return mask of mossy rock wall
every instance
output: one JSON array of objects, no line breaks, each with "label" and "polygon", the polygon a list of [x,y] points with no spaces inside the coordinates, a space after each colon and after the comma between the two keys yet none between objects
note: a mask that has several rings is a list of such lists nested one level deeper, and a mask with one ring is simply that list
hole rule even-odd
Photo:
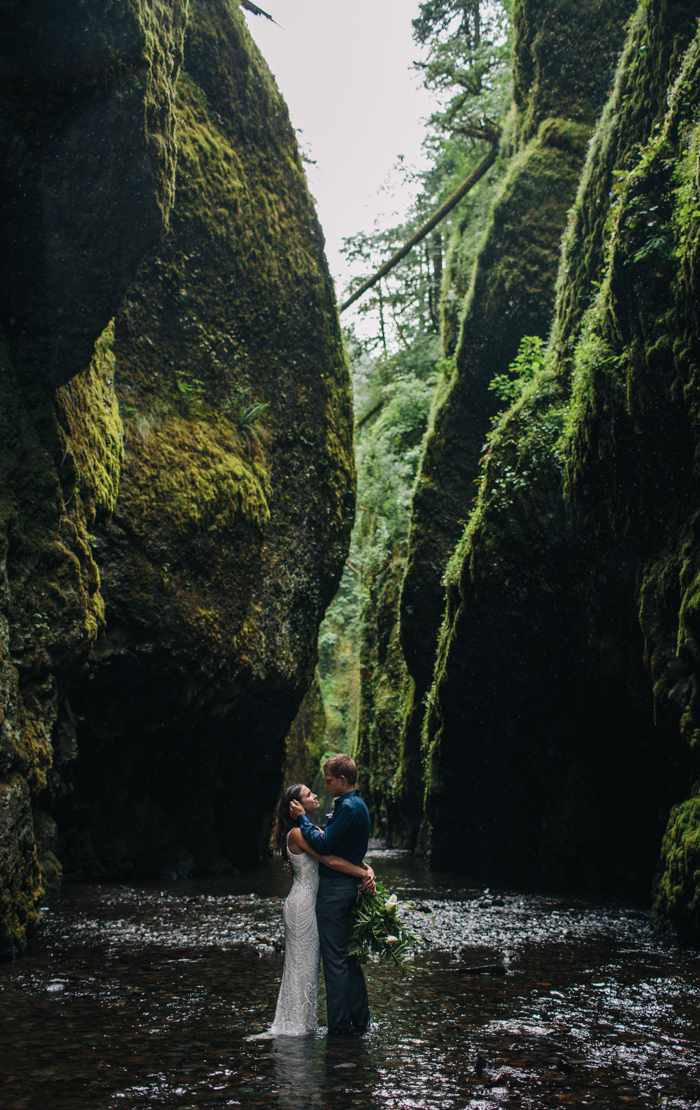
[{"label": "mossy rock wall", "polygon": [[[131,285],[113,327],[114,382],[127,434],[115,512],[95,524],[95,555],[100,567],[107,625],[76,695],[79,757],[71,797],[59,812],[64,857],[72,875],[152,874],[160,869],[209,871],[255,863],[266,839],[268,816],[281,782],[286,735],[313,677],[318,626],[336,587],[347,549],[354,505],[351,398],[323,244],[286,109],[237,9],[215,0],[199,0],[191,9],[178,94],[178,169],[170,232]],[[64,397],[66,420],[72,415],[71,398]],[[248,420],[251,405],[266,406]]]},{"label": "mossy rock wall", "polygon": [[[561,238],[576,189],[593,125],[607,97],[631,4],[596,1],[592,3],[521,3],[516,5],[516,72],[514,121],[510,127],[515,156],[495,204],[466,297],[452,378],[439,386],[413,501],[408,560],[401,601],[401,633],[406,662],[422,697],[430,683],[435,657],[427,645],[436,645],[444,608],[443,576],[449,555],[460,535],[475,498],[475,483],[490,421],[498,409],[498,400],[488,387],[494,375],[503,372],[515,356],[523,335],[546,335],[550,326]],[[558,59],[567,58],[566,65],[552,64],[552,43]]]},{"label": "mossy rock wall", "polygon": [[[697,12],[692,4],[653,2],[638,7],[612,95],[591,146],[564,249],[548,371],[502,422],[485,461],[478,502],[448,568],[448,601],[425,734],[428,753],[426,798],[434,860],[463,868],[488,881],[530,881],[649,900],[655,875],[659,881],[656,911],[698,941],[697,810],[693,784],[698,777],[695,620],[698,482],[694,381],[697,373],[698,91]],[[466,810],[466,837],[452,815]]]},{"label": "mossy rock wall", "polygon": [[417,833],[403,814],[409,810],[409,801],[417,802],[412,812],[420,816],[420,790],[412,794],[412,787],[420,785],[420,767],[412,766],[403,745],[404,706],[409,697],[412,684],[407,671],[400,644],[399,605],[400,588],[405,565],[405,546],[397,546],[382,565],[364,565],[361,622],[361,703],[357,742],[354,757],[361,774],[363,795],[370,810],[373,835],[385,837],[390,846],[412,847]]},{"label": "mossy rock wall", "polygon": [[513,77],[516,124],[514,135],[516,146],[528,141],[536,134],[542,120],[553,117],[589,124],[595,119],[608,96],[610,76],[617,66],[627,21],[635,8],[634,0],[612,3],[602,0],[514,0],[512,14],[515,33],[514,42]]},{"label": "mossy rock wall", "polygon": [[[635,6],[596,0],[582,4],[522,1],[515,4],[514,102],[504,132],[498,172],[504,175],[469,282],[454,353],[454,371],[439,383],[413,498],[407,562],[400,603],[401,642],[412,683],[405,709],[402,746],[415,762],[420,752],[426,699],[433,678],[439,634],[445,608],[444,572],[475,502],[480,462],[499,401],[489,387],[494,375],[503,373],[516,355],[523,335],[546,336],[551,324],[562,234],[576,191],[594,125],[608,95],[624,37],[625,22]],[[454,345],[454,307],[444,313],[446,354]],[[455,291],[446,287],[443,300],[449,306]],[[462,282],[459,265],[450,270]],[[452,256],[459,257],[459,246],[453,243]]]},{"label": "mossy rock wall", "polygon": [[[353,510],[354,474],[350,391],[323,245],[287,112],[234,2],[198,0],[189,5],[185,71],[180,73],[184,7],[130,3],[79,6],[85,29],[69,45],[56,96],[46,94],[46,144],[61,132],[63,191],[80,198],[89,151],[64,80],[85,49],[99,68],[98,90],[102,175],[93,205],[75,205],[79,227],[64,223],[66,242],[75,243],[75,275],[61,283],[54,268],[44,284],[32,281],[41,255],[50,269],[52,256],[37,233],[36,205],[27,204],[22,236],[38,248],[13,291],[3,298],[0,391],[1,526],[0,951],[9,958],[22,951],[36,923],[42,890],[56,885],[62,864],[75,877],[174,875],[243,865],[257,859],[284,767],[284,739],[314,673],[317,628],[343,568]],[[41,87],[7,68],[4,39],[0,91],[10,105],[2,124],[2,142],[42,124]],[[21,173],[34,174],[44,155],[39,139],[21,165],[10,160],[1,195],[16,232]],[[45,23],[10,4],[15,35],[34,19],[38,40],[50,42],[54,7],[44,5]],[[146,177],[118,156],[122,133],[128,134]],[[104,226],[117,226],[123,257]],[[131,45],[125,62],[120,32]]]},{"label": "mossy rock wall", "polygon": [[5,4],[0,52],[0,138],[3,172],[0,182],[0,244],[4,261],[0,283],[0,524],[2,574],[0,630],[0,957],[19,955],[39,920],[37,906],[44,889],[54,885],[61,870],[55,856],[55,826],[37,800],[61,789],[61,770],[75,755],[74,719],[68,695],[104,619],[98,572],[87,538],[86,516],[78,493],[79,476],[65,436],[57,421],[51,388],[84,368],[143,255],[165,228],[174,194],[174,90],[182,48],[186,4],[178,0],[155,7],[141,0],[120,4],[96,1],[86,4]]},{"label": "mossy rock wall", "polygon": [[[79,471],[65,434],[57,420],[54,397],[43,387],[38,374],[33,380],[25,370],[18,374],[6,342],[0,344],[0,461],[2,495],[0,499],[0,544],[3,549],[0,630],[0,790],[3,799],[0,826],[0,954],[11,957],[23,951],[27,936],[38,923],[37,904],[45,886],[55,885],[57,866],[52,819],[42,810],[50,795],[62,792],[62,770],[75,756],[75,730],[69,695],[104,620],[104,605],[99,589],[99,572],[90,549],[87,512],[80,495]],[[107,424],[113,413],[103,391],[96,394]],[[96,423],[93,436],[96,448],[102,447],[103,429]],[[92,374],[86,375],[86,392],[94,386]]]},{"label": "mossy rock wall", "polygon": [[442,579],[449,554],[460,535],[474,495],[474,484],[491,419],[499,409],[498,397],[487,389],[495,373],[504,370],[516,355],[522,335],[546,334],[551,314],[560,242],[569,206],[573,200],[589,134],[587,127],[553,119],[543,122],[538,135],[514,161],[493,211],[491,224],[476,265],[461,332],[453,378],[446,385],[434,411],[413,496],[408,560],[402,595],[402,640],[409,669],[423,689],[430,680],[434,660],[428,645],[435,644],[444,606]]},{"label": "mossy rock wall", "polygon": [[299,709],[286,739],[285,752],[285,787],[300,782],[313,789],[312,785],[318,777],[322,759],[327,749],[326,740],[327,718],[317,670],[313,681]]},{"label": "mossy rock wall", "polygon": [[86,0],[82,3],[51,0],[40,4],[11,0],[3,5],[3,31],[0,46],[0,148],[4,167],[0,187],[0,319],[6,331],[14,361],[32,376],[40,365],[42,380],[53,386],[65,382],[90,362],[96,337],[109,322],[142,255],[162,235],[174,197],[175,147],[174,91],[181,55],[188,0]]}]

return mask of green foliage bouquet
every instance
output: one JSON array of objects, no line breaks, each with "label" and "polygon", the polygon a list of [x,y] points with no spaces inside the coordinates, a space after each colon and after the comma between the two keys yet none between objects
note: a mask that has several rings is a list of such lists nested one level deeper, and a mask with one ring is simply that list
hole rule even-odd
[{"label": "green foliage bouquet", "polygon": [[404,973],[410,960],[410,948],[421,940],[410,928],[400,921],[398,914],[400,904],[395,894],[391,896],[381,882],[376,881],[376,893],[360,896],[350,916],[348,934],[348,953],[356,956],[360,963],[365,963],[372,952],[382,959],[389,956]]}]

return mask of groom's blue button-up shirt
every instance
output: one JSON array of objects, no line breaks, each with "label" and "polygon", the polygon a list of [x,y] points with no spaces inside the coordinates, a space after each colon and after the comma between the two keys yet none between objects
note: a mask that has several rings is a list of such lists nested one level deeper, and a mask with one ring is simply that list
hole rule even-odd
[{"label": "groom's blue button-up shirt", "polygon": [[[360,865],[367,851],[370,825],[369,813],[366,805],[356,790],[351,790],[337,799],[332,817],[324,830],[318,829],[305,814],[300,819],[301,832],[312,848],[321,855],[337,855],[356,865]],[[324,880],[335,878],[345,882],[349,879],[354,882],[351,876],[344,875],[320,864],[320,874]]]}]

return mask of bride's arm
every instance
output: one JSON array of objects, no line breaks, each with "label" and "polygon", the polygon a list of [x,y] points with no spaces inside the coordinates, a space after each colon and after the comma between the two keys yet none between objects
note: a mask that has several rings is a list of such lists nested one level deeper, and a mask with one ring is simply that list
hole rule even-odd
[{"label": "bride's arm", "polygon": [[[374,873],[371,867],[361,867],[354,865],[341,857],[333,855],[322,855],[316,852],[306,841],[299,828],[291,830],[289,841],[296,848],[300,848],[308,854],[330,868],[352,876],[361,881],[367,886],[374,886]],[[370,884],[366,883],[369,878]]]}]

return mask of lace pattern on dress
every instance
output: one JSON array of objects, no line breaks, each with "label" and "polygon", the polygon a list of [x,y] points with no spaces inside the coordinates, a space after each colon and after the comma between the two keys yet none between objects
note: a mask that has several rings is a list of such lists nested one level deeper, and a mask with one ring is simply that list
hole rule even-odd
[{"label": "lace pattern on dress", "polygon": [[315,910],[318,885],[318,862],[305,852],[300,855],[288,854],[294,873],[292,889],[284,904],[283,914],[285,930],[285,955],[283,975],[279,993],[274,1021],[270,1030],[273,1035],[299,1036],[313,1032],[317,1027],[317,1008],[319,985],[319,943]]}]

